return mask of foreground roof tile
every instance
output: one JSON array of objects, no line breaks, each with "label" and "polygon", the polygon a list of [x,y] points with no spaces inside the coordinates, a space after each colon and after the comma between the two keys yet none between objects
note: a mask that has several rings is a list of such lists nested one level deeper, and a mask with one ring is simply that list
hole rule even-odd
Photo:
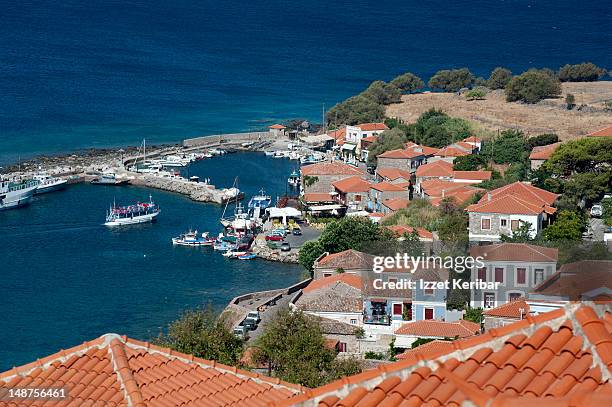
[{"label": "foreground roof tile", "polygon": [[607,405],[612,395],[611,372],[612,355],[609,351],[612,343],[612,331],[607,323],[611,310],[606,305],[572,303],[563,308],[533,317],[469,338],[456,341],[442,349],[421,347],[412,350],[400,361],[374,369],[274,403],[278,406],[300,405],[305,406],[318,406],[320,400],[337,400],[333,406],[357,405],[372,406],[445,405],[461,405],[464,401],[477,406],[533,406],[560,405],[564,406]]},{"label": "foreground roof tile", "polygon": [[[191,405],[259,405],[288,398],[305,389],[300,386],[199,358],[113,334],[107,334],[97,339],[0,374],[0,383],[13,387],[33,386],[66,387],[69,395],[66,400],[47,402],[47,404],[59,407],[96,405],[113,406],[158,406]],[[33,406],[44,404],[38,399],[29,399],[20,401],[20,406]],[[4,400],[0,400],[0,406],[14,405]]]}]

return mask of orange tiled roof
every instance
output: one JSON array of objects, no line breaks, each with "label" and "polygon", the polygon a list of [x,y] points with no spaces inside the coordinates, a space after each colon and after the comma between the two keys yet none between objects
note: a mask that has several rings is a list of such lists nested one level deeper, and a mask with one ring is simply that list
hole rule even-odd
[{"label": "orange tiled roof", "polygon": [[538,262],[552,262],[556,263],[558,259],[558,249],[540,246],[524,243],[500,243],[488,245],[470,247],[470,255],[476,257],[481,256],[485,258],[485,261]]},{"label": "orange tiled roof", "polygon": [[363,285],[361,277],[355,274],[349,273],[337,273],[328,277],[324,277],[316,280],[312,280],[303,290],[304,294],[305,293],[311,292],[340,282],[348,285],[354,288],[361,290]]},{"label": "orange tiled roof", "polygon": [[358,176],[355,176],[347,178],[335,182],[331,185],[341,192],[345,193],[358,192],[368,192],[372,184]]},{"label": "orange tiled roof", "polygon": [[[513,183],[506,185],[491,191],[489,193],[493,198],[497,198],[499,196],[513,195],[523,200],[534,204],[543,205],[553,205],[558,197],[559,195],[534,186],[518,181]],[[486,195],[481,198],[480,203],[484,202],[488,200]]]},{"label": "orange tiled roof", "polygon": [[434,178],[432,179],[427,179],[421,183],[421,187],[424,193],[428,196],[430,201],[434,206],[438,206],[444,198],[453,198],[459,204],[463,203],[479,192],[484,191],[483,189],[459,183]]},{"label": "orange tiled roof", "polygon": [[492,171],[453,171],[452,175],[454,179],[479,180],[483,181],[491,179]]},{"label": "orange tiled roof", "polygon": [[531,160],[547,160],[551,156],[561,143],[562,142],[557,142],[559,143],[554,143],[549,145],[539,146],[534,147],[531,152],[529,158]]},{"label": "orange tiled roof", "polygon": [[372,185],[371,188],[380,191],[395,192],[406,191],[406,188],[396,184],[393,184],[387,181],[382,181],[380,182]]},{"label": "orange tiled roof", "polygon": [[407,199],[403,198],[392,198],[390,199],[384,200],[383,205],[390,209],[392,211],[396,211],[400,209],[408,207],[409,203],[411,202]]},{"label": "orange tiled roof", "polygon": [[590,137],[612,137],[612,126],[609,126],[602,129],[593,132],[588,134],[587,136]]},{"label": "orange tiled roof", "polygon": [[287,127],[280,124],[275,124],[268,127],[271,129],[284,129]]},{"label": "orange tiled roof", "polygon": [[305,193],[304,196],[304,201],[307,202],[329,202],[334,201],[334,197],[329,193],[319,193],[313,192],[315,193]]},{"label": "orange tiled roof", "polygon": [[422,337],[443,337],[454,338],[456,337],[463,338],[475,335],[480,332],[480,325],[471,321],[461,320],[454,322],[448,322],[433,320],[422,320],[420,321],[410,322],[403,325],[395,331],[395,335],[408,335]]},{"label": "orange tiled roof", "polygon": [[470,155],[471,153],[472,152],[467,152],[458,148],[448,146],[439,150],[435,155],[441,157],[456,157]]},{"label": "orange tiled roof", "polygon": [[453,349],[453,345],[452,341],[448,341],[436,339],[421,345],[415,348],[406,350],[403,353],[396,356],[396,359],[401,360],[406,359],[410,357],[418,352],[420,354],[432,352],[442,352],[440,351],[451,352]]},{"label": "orange tiled roof", "polygon": [[545,211],[544,206],[530,203],[512,195],[500,197],[481,203],[470,205],[466,208],[468,212],[487,213],[510,214],[514,214],[537,215]]},{"label": "orange tiled roof", "polygon": [[410,142],[410,144],[406,142],[405,148],[409,150],[411,150],[417,153],[421,153],[426,156],[434,156],[439,150],[438,148],[420,145],[415,143]]},{"label": "orange tiled roof", "polygon": [[414,350],[404,360],[391,364],[387,364],[306,392],[287,400],[275,402],[274,406],[290,406],[294,405],[326,407],[331,406],[391,406],[432,405],[459,406],[466,402],[478,407],[495,406],[539,407],[544,406],[607,406],[612,396],[611,374],[612,364],[612,314],[609,309],[600,305],[569,304],[564,308],[526,319],[498,328],[492,329],[481,335],[454,341],[451,349]]},{"label": "orange tiled roof", "polygon": [[373,256],[369,254],[351,249],[350,249],[337,253],[328,254],[320,258],[315,262],[314,267],[337,268],[341,267],[345,269],[351,269],[358,268],[371,269],[373,260]]},{"label": "orange tiled roof", "polygon": [[433,233],[423,228],[418,227],[416,228],[404,225],[392,225],[386,227],[395,234],[399,237],[405,234],[411,234],[415,230],[416,230],[420,238],[433,239]]},{"label": "orange tiled roof", "polygon": [[463,142],[469,142],[478,143],[482,142],[482,139],[479,138],[474,136],[471,136],[464,139],[463,138]]},{"label": "orange tiled roof", "polygon": [[475,148],[475,146],[469,143],[463,141],[459,141],[459,142],[454,143],[450,146],[460,147],[458,148],[463,149],[469,152],[473,152]]},{"label": "orange tiled roof", "polygon": [[345,138],[346,133],[346,129],[344,126],[343,128],[328,132],[328,136],[332,137],[333,138],[337,141],[342,140]]},{"label": "orange tiled roof", "polygon": [[508,302],[497,307],[484,311],[483,313],[485,316],[498,317],[520,319],[524,317],[529,314],[530,310],[529,306],[524,299],[519,299],[517,300]]},{"label": "orange tiled roof", "polygon": [[379,122],[375,123],[365,123],[359,124],[355,127],[359,127],[362,131],[367,131],[386,130],[390,129],[383,123]]},{"label": "orange tiled roof", "polygon": [[378,158],[403,159],[410,159],[425,155],[421,152],[417,152],[411,149],[397,149],[395,150],[391,150],[379,155],[378,154]]},{"label": "orange tiled roof", "polygon": [[558,297],[572,301],[591,300],[597,300],[612,301],[609,290],[612,290],[612,261],[608,260],[583,260],[581,261],[564,264],[558,271],[545,280],[534,289],[533,294],[542,295],[548,297]]},{"label": "orange tiled roof", "polygon": [[321,175],[363,175],[363,171],[355,167],[338,161],[332,162],[323,162],[309,165],[301,167],[300,171],[302,175],[308,175],[312,176]]},{"label": "orange tiled roof", "polygon": [[403,178],[410,181],[411,176],[409,172],[397,168],[389,167],[385,167],[383,168],[377,168],[376,171],[377,174],[382,177],[393,181],[399,178]]},{"label": "orange tiled roof", "polygon": [[368,136],[361,139],[362,142],[366,142],[371,143],[375,142],[378,138],[378,136],[370,135],[372,136]]},{"label": "orange tiled roof", "polygon": [[453,173],[453,164],[442,160],[438,160],[419,166],[416,171],[416,177],[452,177]]},{"label": "orange tiled roof", "polygon": [[[68,400],[46,403],[53,406],[151,406],[192,405],[209,405],[222,406],[239,405],[264,406],[270,402],[288,398],[303,390],[300,386],[199,358],[113,334],[107,334],[94,340],[0,374],[0,383],[8,387],[67,387]],[[40,406],[44,403],[36,399],[20,401],[20,406]],[[17,405],[0,399],[0,406]]]}]

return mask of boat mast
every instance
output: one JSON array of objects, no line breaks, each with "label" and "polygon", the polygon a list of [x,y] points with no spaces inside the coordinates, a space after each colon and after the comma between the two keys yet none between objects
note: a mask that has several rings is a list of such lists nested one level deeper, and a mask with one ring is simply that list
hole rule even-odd
[{"label": "boat mast", "polygon": [[[228,206],[231,200],[231,199],[228,198],[226,202],[226,204],[223,211],[221,219],[223,219],[225,218],[225,214]],[[235,177],[235,179],[232,188],[235,188],[237,183],[238,177]]]}]

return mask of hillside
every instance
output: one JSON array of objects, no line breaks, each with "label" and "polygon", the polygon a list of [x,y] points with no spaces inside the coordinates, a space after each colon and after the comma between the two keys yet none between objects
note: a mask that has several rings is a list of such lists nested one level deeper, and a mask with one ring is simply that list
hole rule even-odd
[{"label": "hillside", "polygon": [[[398,117],[409,123],[415,121],[420,114],[432,107],[441,109],[452,116],[461,117],[478,123],[482,129],[494,131],[520,127],[529,136],[554,132],[563,140],[579,137],[593,131],[612,124],[612,112],[603,110],[605,100],[612,100],[612,80],[599,82],[563,83],[563,94],[560,98],[546,100],[534,105],[518,103],[509,103],[505,101],[503,91],[495,91],[488,94],[485,100],[467,101],[464,96],[460,96],[454,93],[423,93],[403,96],[401,103],[387,106],[386,114],[390,117]],[[586,104],[588,108],[580,110],[566,110],[564,99],[567,93],[573,93],[577,105]]]}]

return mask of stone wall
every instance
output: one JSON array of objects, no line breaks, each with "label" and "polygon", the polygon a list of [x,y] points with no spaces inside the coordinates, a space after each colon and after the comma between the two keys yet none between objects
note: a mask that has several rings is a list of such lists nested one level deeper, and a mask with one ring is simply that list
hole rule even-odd
[{"label": "stone wall", "polygon": [[210,147],[225,144],[265,141],[273,141],[277,138],[270,132],[249,132],[245,133],[237,133],[214,135],[205,136],[183,140],[183,147]]}]

